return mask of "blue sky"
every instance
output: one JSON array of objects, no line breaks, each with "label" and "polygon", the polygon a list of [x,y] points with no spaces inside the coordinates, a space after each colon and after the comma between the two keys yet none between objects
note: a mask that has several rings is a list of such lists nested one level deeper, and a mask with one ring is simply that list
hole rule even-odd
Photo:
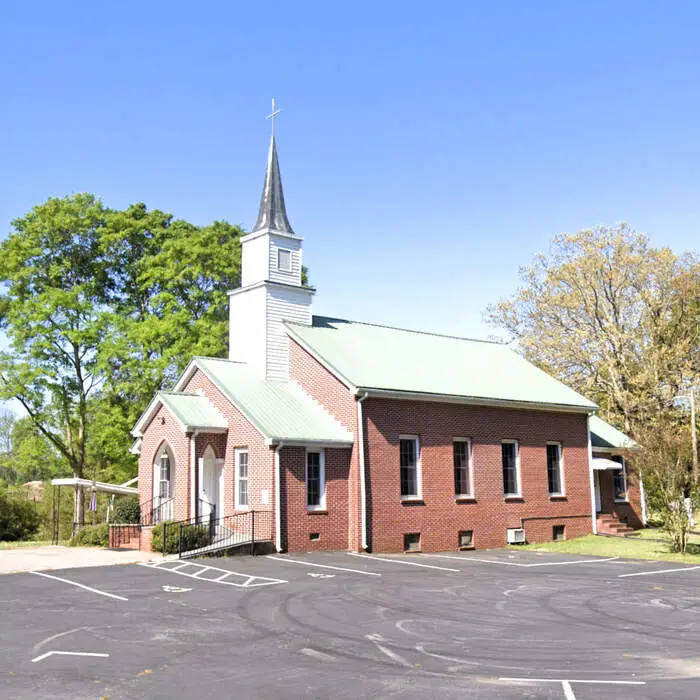
[{"label": "blue sky", "polygon": [[480,322],[485,305],[514,291],[518,270],[557,233],[625,220],[650,235],[654,244],[679,251],[697,246],[700,217],[700,141],[697,137],[700,111],[700,4],[691,2],[596,1],[372,2],[170,2],[4,2],[0,27],[0,237],[8,234],[10,221],[48,197],[89,190],[117,208],[139,200],[201,225],[221,217],[250,228],[256,217],[270,127],[264,119],[273,95],[284,112],[278,122],[278,146],[289,216],[297,232],[305,237],[305,259],[317,290],[316,313],[478,337],[496,332]]}]

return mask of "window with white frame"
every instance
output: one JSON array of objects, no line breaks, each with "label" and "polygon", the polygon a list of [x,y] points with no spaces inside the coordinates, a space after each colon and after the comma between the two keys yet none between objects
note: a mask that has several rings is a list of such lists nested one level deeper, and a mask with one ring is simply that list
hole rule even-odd
[{"label": "window with white frame", "polygon": [[550,496],[560,496],[564,494],[563,479],[563,468],[561,444],[557,442],[549,442],[546,446],[548,489]]},{"label": "window with white frame", "polygon": [[419,440],[417,436],[400,436],[400,492],[402,498],[418,498],[420,495],[420,451]]},{"label": "window with white frame", "polygon": [[469,497],[473,495],[472,484],[471,453],[471,444],[470,440],[462,438],[455,438],[453,441],[453,453],[454,475],[455,493],[456,497],[465,496]]},{"label": "window with white frame", "polygon": [[518,452],[518,443],[514,440],[508,440],[501,443],[502,458],[503,488],[505,497],[520,497],[519,463]]},{"label": "window with white frame", "polygon": [[312,510],[316,509],[321,510],[325,509],[326,504],[325,491],[325,455],[324,450],[307,450],[306,457],[306,479],[307,509]]},{"label": "window with white frame", "polygon": [[285,272],[292,272],[292,251],[284,249],[278,249],[278,270]]},{"label": "window with white frame", "polygon": [[620,502],[625,502],[628,500],[626,466],[623,458],[614,456],[611,459],[621,464],[621,469],[614,470],[613,475],[613,490],[614,500]]},{"label": "window with white frame", "polygon": [[169,498],[171,495],[171,464],[169,455],[166,452],[160,455],[159,464],[159,489],[158,494],[161,499]]},{"label": "window with white frame", "polygon": [[237,449],[235,452],[235,504],[236,508],[247,508],[248,504],[249,452],[245,449]]}]

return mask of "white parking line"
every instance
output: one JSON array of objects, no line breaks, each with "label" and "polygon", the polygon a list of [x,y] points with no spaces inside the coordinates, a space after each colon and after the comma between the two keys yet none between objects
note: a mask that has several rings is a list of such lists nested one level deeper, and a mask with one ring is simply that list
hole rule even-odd
[{"label": "white parking line", "polygon": [[461,561],[471,561],[524,568],[528,568],[548,566],[555,566],[602,563],[616,560],[620,557],[611,557],[599,559],[561,561],[547,562],[542,562],[527,564],[480,558],[469,556],[441,555],[424,555],[429,557],[449,559]]},{"label": "white parking line", "polygon": [[310,648],[302,648],[299,652],[312,658],[324,661],[335,661],[335,657],[320,651]]},{"label": "white parking line", "polygon": [[594,680],[588,679],[584,680],[578,679],[551,679],[529,678],[502,677],[498,680],[509,682],[522,683],[556,683],[561,685],[566,700],[576,700],[571,684],[573,683],[580,684],[615,685],[645,685],[647,682],[637,681]]},{"label": "white parking line", "polygon": [[92,657],[96,657],[105,658],[109,657],[109,653],[83,652],[57,651],[50,651],[43,654],[32,659],[31,662],[35,663],[49,657],[53,655],[77,656]]},{"label": "white parking line", "polygon": [[36,571],[32,571],[28,573],[47,578],[56,580],[87,590],[94,593],[115,599],[126,601],[128,600],[128,598],[96,589],[67,579]]},{"label": "white parking line", "polygon": [[686,567],[669,569],[659,570],[646,571],[623,574],[618,576],[619,577],[646,576],[651,575],[662,574],[700,569],[700,566],[692,566],[690,567]]},{"label": "white parking line", "polygon": [[380,643],[385,641],[379,634],[369,634],[364,636],[376,646],[376,648],[388,657],[400,665],[409,668],[413,667],[405,658]]},{"label": "white parking line", "polygon": [[[142,563],[141,565],[146,567],[168,572],[198,580],[203,581],[242,588],[258,587],[262,586],[289,583],[285,580],[239,573],[217,567],[188,563],[189,568],[193,567],[197,570],[191,573],[180,570],[179,566],[174,568],[165,566],[168,562],[157,562]],[[200,575],[208,570],[216,571],[222,573],[216,578],[202,578]],[[223,580],[228,577],[238,577],[239,582],[231,580]]]},{"label": "white parking line", "polygon": [[378,557],[373,555],[368,555],[351,552],[347,552],[348,555],[374,560],[400,564],[409,565],[425,568],[434,569],[452,572],[460,572],[460,569],[457,569],[431,565],[405,560],[399,559]]},{"label": "white parking line", "polygon": [[314,563],[301,560],[292,559],[282,556],[271,555],[266,558],[268,559],[272,559],[289,563],[292,563],[321,568],[336,570],[372,576],[381,576],[381,574],[362,570],[353,569],[334,566]]}]

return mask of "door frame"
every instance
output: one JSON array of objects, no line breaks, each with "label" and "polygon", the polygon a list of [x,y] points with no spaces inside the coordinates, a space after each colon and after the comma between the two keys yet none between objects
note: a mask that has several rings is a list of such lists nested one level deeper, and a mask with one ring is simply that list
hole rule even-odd
[{"label": "door frame", "polygon": [[[216,515],[217,519],[223,516],[223,500],[224,496],[223,481],[223,470],[224,460],[217,458],[211,445],[208,445],[199,461],[198,488],[198,501],[203,504],[207,511],[199,513],[199,517],[210,516],[212,502],[216,507]],[[205,499],[205,483],[213,486],[215,494],[207,494]],[[215,495],[215,498],[210,499],[209,495]],[[214,474],[210,474],[213,470]]]},{"label": "door frame", "polygon": [[600,478],[600,474],[599,470],[594,470],[594,493],[596,513],[597,514],[602,512],[602,502],[601,495]]}]

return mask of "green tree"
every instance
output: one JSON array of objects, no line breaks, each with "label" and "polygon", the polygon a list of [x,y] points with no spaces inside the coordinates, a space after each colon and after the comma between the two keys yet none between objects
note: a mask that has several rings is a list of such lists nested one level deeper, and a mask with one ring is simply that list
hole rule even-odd
[{"label": "green tree", "polygon": [[125,481],[136,473],[136,458],[129,454],[129,431],[155,391],[171,383],[193,355],[225,355],[227,331],[227,291],[240,284],[240,228],[220,220],[201,228],[139,203],[122,210],[108,209],[90,193],[49,200],[13,223],[14,229],[0,247],[0,327],[10,339],[10,350],[0,354],[0,399],[14,397],[23,405],[35,427],[75,476]]},{"label": "green tree", "polygon": [[109,379],[106,390],[111,400],[120,406],[132,425],[155,391],[174,381],[193,355],[223,356],[226,352],[227,336],[228,291],[240,285],[240,236],[244,234],[240,227],[218,221],[208,226],[198,227],[160,212],[147,212],[143,205],[136,205],[123,212],[116,212],[111,215],[104,243],[105,255],[119,266],[111,288],[112,312],[109,317],[109,330],[101,348],[100,358],[102,370]]},{"label": "green tree", "polygon": [[69,474],[67,467],[55,448],[37,428],[30,417],[22,417],[15,420],[11,435],[11,446],[10,465],[14,474],[14,484],[23,484],[29,481],[46,480],[60,476],[65,476]]},{"label": "green tree", "polygon": [[672,551],[685,553],[691,523],[684,499],[693,492],[694,486],[692,482],[692,453],[689,427],[686,421],[679,420],[679,416],[670,412],[666,412],[640,428],[638,436],[643,447],[641,452],[631,457],[634,463],[636,472],[643,478],[648,505],[652,511],[660,516],[671,541]]},{"label": "green tree", "polygon": [[0,293],[0,326],[10,339],[10,352],[0,353],[0,398],[16,398],[22,405],[39,431],[64,458],[75,476],[82,477],[85,471],[89,430],[87,401],[99,386],[101,378],[97,373],[99,343],[104,331],[103,317],[107,300],[109,273],[100,246],[100,236],[107,212],[100,201],[90,194],[80,194],[61,199],[52,198],[13,223],[14,231],[0,246],[0,279],[5,284]]},{"label": "green tree", "polygon": [[556,236],[548,253],[537,255],[531,266],[520,270],[521,285],[512,298],[488,307],[486,314],[487,321],[508,331],[526,357],[545,370],[594,400],[600,405],[605,416],[626,431],[633,433],[656,415],[672,407],[674,397],[696,381],[700,373],[698,302],[700,295],[700,265],[693,254],[676,255],[668,249],[653,249],[646,238],[623,224],[613,228],[604,227]]}]

